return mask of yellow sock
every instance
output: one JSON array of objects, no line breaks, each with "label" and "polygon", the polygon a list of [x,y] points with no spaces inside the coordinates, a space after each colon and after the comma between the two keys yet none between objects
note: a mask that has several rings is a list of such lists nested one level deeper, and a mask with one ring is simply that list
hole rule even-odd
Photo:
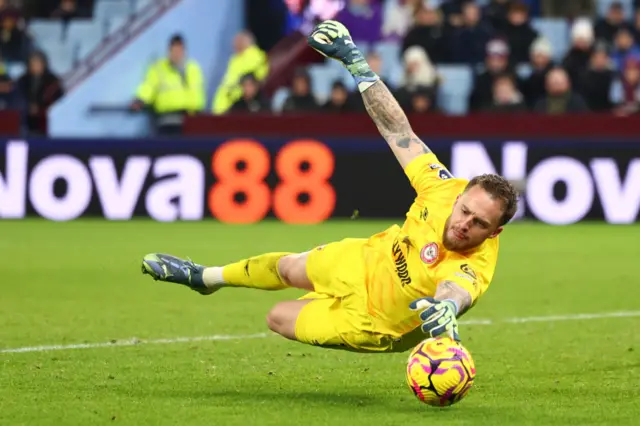
[{"label": "yellow sock", "polygon": [[228,286],[233,286],[253,288],[267,290],[277,290],[284,289],[289,287],[281,278],[278,271],[278,263],[279,259],[291,253],[279,252],[274,253],[269,253],[249,258],[235,263],[229,264],[221,268],[206,268],[203,275],[206,286],[217,283],[223,283]]}]

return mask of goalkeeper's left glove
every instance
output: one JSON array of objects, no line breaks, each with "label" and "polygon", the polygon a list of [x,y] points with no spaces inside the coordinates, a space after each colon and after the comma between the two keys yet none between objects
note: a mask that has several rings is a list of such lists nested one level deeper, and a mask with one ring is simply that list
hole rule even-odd
[{"label": "goalkeeper's left glove", "polygon": [[423,332],[431,337],[435,337],[443,335],[447,335],[456,341],[460,341],[458,330],[457,318],[458,308],[457,303],[451,299],[447,299],[439,301],[431,297],[427,297],[416,300],[410,304],[410,309],[416,311],[421,311],[420,316],[422,323],[421,328]]}]

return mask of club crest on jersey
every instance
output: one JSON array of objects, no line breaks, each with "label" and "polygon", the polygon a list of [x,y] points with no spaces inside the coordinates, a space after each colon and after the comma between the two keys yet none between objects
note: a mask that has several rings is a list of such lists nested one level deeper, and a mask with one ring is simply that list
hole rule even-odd
[{"label": "club crest on jersey", "polygon": [[433,242],[426,245],[421,249],[420,256],[423,262],[427,264],[432,264],[436,262],[438,258],[439,254],[439,249],[436,243]]},{"label": "club crest on jersey", "polygon": [[452,179],[453,177],[451,173],[444,169],[440,169],[438,173],[440,179],[445,180]]}]

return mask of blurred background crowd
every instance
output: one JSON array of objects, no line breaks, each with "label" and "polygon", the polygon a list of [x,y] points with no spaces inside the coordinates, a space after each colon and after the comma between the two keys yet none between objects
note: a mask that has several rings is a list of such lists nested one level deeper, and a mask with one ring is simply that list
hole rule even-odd
[{"label": "blurred background crowd", "polygon": [[[449,114],[534,112],[548,114],[591,112],[625,115],[636,113],[640,104],[640,0],[246,0],[246,29],[235,36],[229,61],[215,66],[224,69],[224,78],[209,91],[206,87],[207,78],[197,58],[189,55],[189,41],[179,33],[167,34],[168,54],[151,65],[131,97],[130,111],[152,110],[166,133],[177,131],[184,113],[224,114],[326,112],[361,112],[365,110],[348,73],[339,64],[300,47],[315,22],[332,17],[348,26],[357,45],[365,52],[370,65],[387,83],[407,111],[416,114]],[[0,109],[19,108],[31,133],[44,133],[47,109],[65,95],[65,78],[87,54],[96,50],[104,36],[118,31],[130,17],[150,6],[153,0],[0,0]]]}]

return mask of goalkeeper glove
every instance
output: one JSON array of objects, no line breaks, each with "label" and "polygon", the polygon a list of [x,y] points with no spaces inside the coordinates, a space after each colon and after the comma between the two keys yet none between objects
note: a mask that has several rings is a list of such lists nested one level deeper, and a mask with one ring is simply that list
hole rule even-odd
[{"label": "goalkeeper glove", "polygon": [[414,311],[421,311],[420,316],[422,323],[421,328],[423,332],[433,338],[445,334],[452,338],[453,340],[460,341],[458,330],[458,326],[456,317],[458,312],[458,307],[456,302],[451,299],[447,299],[439,301],[431,297],[427,297],[416,300],[410,304],[410,309]]},{"label": "goalkeeper glove", "polygon": [[308,38],[308,44],[322,55],[341,62],[354,77],[359,88],[363,90],[360,84],[365,83],[366,88],[380,79],[370,68],[363,55],[354,43],[347,28],[339,22],[330,20],[321,23],[316,26]]}]

